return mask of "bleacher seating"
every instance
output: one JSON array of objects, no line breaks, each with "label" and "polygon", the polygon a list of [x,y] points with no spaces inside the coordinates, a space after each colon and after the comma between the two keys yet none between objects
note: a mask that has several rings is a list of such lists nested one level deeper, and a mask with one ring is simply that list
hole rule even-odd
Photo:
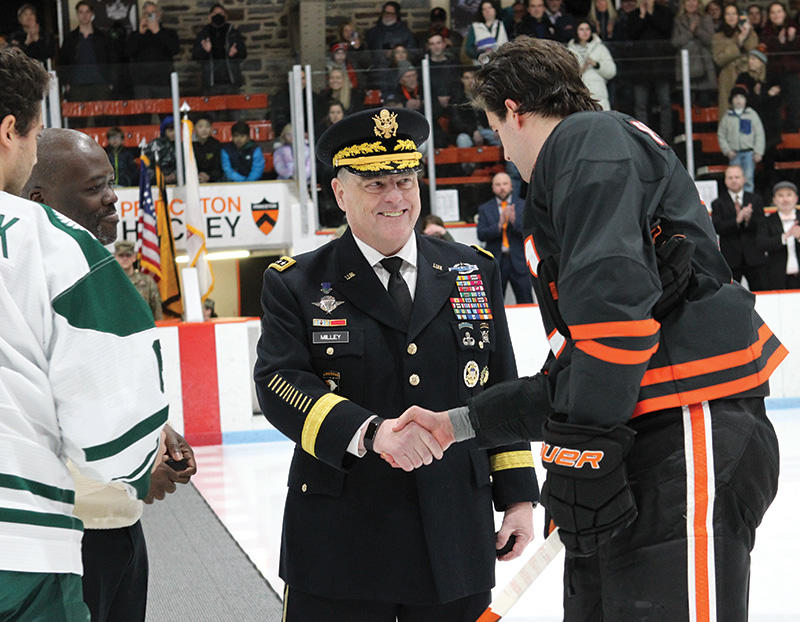
[{"label": "bleacher seating", "polygon": [[[162,98],[160,99],[108,100],[84,102],[62,102],[61,109],[62,117],[123,116],[153,113],[162,114],[168,114],[173,112],[172,98]],[[266,109],[268,105],[268,99],[266,94],[254,94],[252,95],[225,95],[181,98],[181,105],[186,101],[192,112],[228,110]]]},{"label": "bleacher seating", "polygon": [[[124,146],[134,148],[138,148],[142,140],[149,142],[158,136],[160,129],[158,125],[140,125],[138,126],[119,126],[124,134]],[[246,121],[250,128],[251,139],[257,142],[269,142],[275,139],[270,120],[258,121]],[[215,122],[212,128],[212,135],[221,142],[230,142],[231,138],[230,129],[234,122]],[[106,134],[110,127],[88,127],[79,130],[89,135],[104,148],[107,144]]]}]

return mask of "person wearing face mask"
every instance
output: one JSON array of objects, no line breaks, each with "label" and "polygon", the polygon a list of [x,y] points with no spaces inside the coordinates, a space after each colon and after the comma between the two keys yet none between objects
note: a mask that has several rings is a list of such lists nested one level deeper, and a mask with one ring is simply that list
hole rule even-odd
[{"label": "person wearing face mask", "polygon": [[246,43],[239,30],[228,23],[225,8],[217,2],[210,9],[208,19],[209,23],[198,34],[195,40],[192,53],[193,60],[202,62],[203,92],[207,95],[238,93],[243,81],[240,62],[247,57]]},{"label": "person wearing face mask", "polygon": [[724,117],[720,120],[717,133],[720,149],[729,159],[729,164],[741,166],[745,176],[745,183],[744,188],[746,192],[752,192],[754,188],[753,184],[755,164],[761,161],[765,147],[765,135],[762,122],[757,113],[747,105],[747,90],[737,85],[730,92],[729,100],[731,108]]}]

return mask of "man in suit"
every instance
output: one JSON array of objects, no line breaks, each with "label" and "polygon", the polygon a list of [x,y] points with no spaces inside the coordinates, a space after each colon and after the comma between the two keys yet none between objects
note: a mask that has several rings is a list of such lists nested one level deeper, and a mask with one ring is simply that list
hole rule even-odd
[{"label": "man in suit", "polygon": [[503,295],[510,280],[517,303],[533,303],[532,288],[525,257],[522,233],[522,216],[525,201],[513,196],[511,178],[506,172],[500,172],[493,177],[492,184],[493,198],[478,207],[477,237],[485,243],[485,248],[495,256],[499,263],[502,282]]},{"label": "man in suit", "polygon": [[[290,469],[279,573],[286,583],[283,614],[288,622],[319,620],[330,622],[460,621],[476,619],[489,603],[496,552],[516,536],[514,548],[499,559],[517,558],[532,537],[532,509],[539,496],[528,443],[510,445],[486,452],[469,443],[443,457],[435,439],[416,425],[405,436],[393,430],[393,420],[414,402],[440,409],[463,403],[493,384],[516,377],[515,362],[504,312],[498,267],[486,251],[413,234],[421,206],[417,172],[422,158],[417,146],[429,136],[425,117],[407,109],[374,109],[353,114],[328,129],[318,141],[317,157],[336,170],[331,189],[350,226],[344,235],[313,252],[276,261],[265,271],[262,294],[263,317],[254,376],[260,404],[269,421],[297,444]],[[492,504],[505,514],[500,532],[494,533]],[[412,466],[431,463],[430,467],[411,473]]]},{"label": "man in suit", "polygon": [[764,217],[762,200],[758,194],[744,191],[745,178],[743,170],[738,164],[727,167],[725,174],[726,191],[712,202],[712,221],[719,238],[720,249],[733,274],[733,278],[738,282],[744,276],[751,291],[758,291],[766,288],[765,275],[767,256],[758,238],[763,229]]},{"label": "man in suit", "polygon": [[789,181],[780,181],[773,188],[773,202],[778,210],[765,218],[764,233],[761,240],[763,247],[768,253],[768,264],[766,270],[767,289],[800,289],[800,255],[797,250],[798,242],[800,238],[800,211],[798,207],[798,190],[796,185]]}]

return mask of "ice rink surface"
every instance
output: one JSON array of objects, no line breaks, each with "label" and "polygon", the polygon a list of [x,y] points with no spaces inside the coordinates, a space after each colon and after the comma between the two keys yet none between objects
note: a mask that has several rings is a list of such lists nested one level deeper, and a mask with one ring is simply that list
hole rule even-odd
[{"label": "ice rink surface", "polygon": [[[288,470],[293,444],[288,441],[277,442],[201,447],[196,449],[198,473],[192,480],[227,528],[278,594],[283,593],[283,583],[277,575],[282,516]],[[800,557],[800,538],[798,534],[798,516],[800,512],[800,408],[775,408],[768,404],[769,414],[780,440],[781,464],[779,492],[758,530],[752,558],[750,595],[750,620],[754,622],[787,622],[800,620],[800,601],[797,597],[797,561]],[[504,619],[510,622],[554,622],[562,620],[561,593],[562,554],[545,571]],[[535,514],[535,539],[520,559],[497,565],[497,585],[501,590],[542,541],[543,509],[537,508]],[[540,483],[544,477],[538,458],[538,444],[533,447]]]}]

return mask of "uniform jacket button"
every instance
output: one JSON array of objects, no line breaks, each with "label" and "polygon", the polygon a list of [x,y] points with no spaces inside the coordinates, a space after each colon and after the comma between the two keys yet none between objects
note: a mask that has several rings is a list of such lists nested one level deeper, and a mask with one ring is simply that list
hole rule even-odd
[{"label": "uniform jacket button", "polygon": [[418,348],[416,344],[412,342],[407,347],[407,352],[409,355],[413,355],[417,353]]},{"label": "uniform jacket button", "polygon": [[331,355],[335,354],[334,353],[334,348],[332,347],[328,347],[326,350],[326,354]]},{"label": "uniform jacket button", "polygon": [[303,483],[301,487],[302,492],[307,492],[308,487],[306,483]]},{"label": "uniform jacket button", "polygon": [[416,374],[412,374],[409,378],[409,382],[411,386],[416,386],[419,384],[420,380],[419,376]]}]

